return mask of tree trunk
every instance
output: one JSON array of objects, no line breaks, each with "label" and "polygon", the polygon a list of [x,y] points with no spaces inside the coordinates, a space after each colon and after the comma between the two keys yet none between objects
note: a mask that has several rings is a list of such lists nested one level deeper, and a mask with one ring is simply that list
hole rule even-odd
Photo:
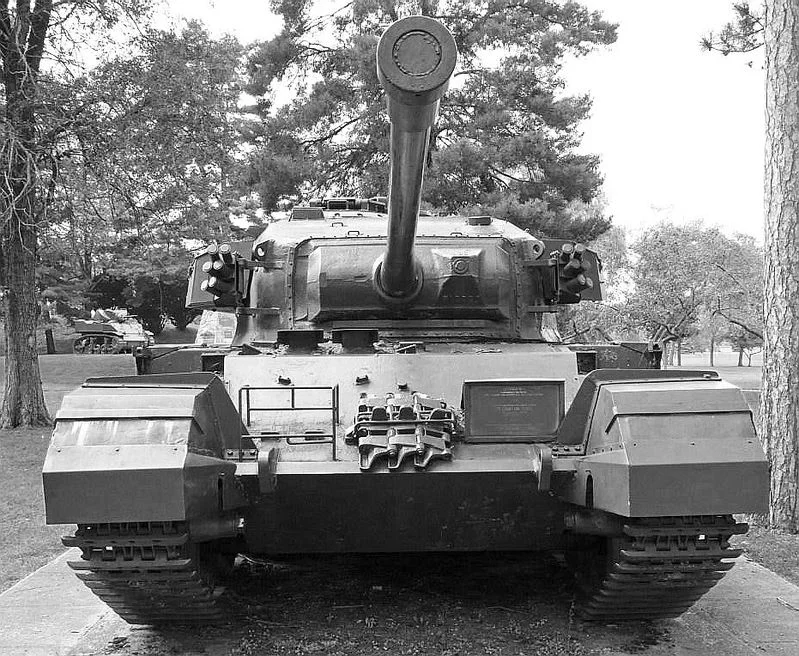
[{"label": "tree trunk", "polygon": [[797,277],[799,236],[799,5],[793,0],[767,0],[766,5],[766,122],[765,199],[765,287],[764,357],[762,379],[760,435],[769,458],[771,474],[770,524],[795,532],[799,530],[799,281]]},{"label": "tree trunk", "polygon": [[52,0],[39,0],[32,8],[30,3],[18,3],[13,23],[5,2],[0,13],[0,49],[3,53],[4,113],[2,128],[0,186],[0,250],[2,254],[0,269],[0,289],[5,317],[6,337],[5,388],[0,414],[0,428],[48,425],[51,420],[45,404],[38,362],[36,332],[38,308],[35,280],[37,244],[37,223],[41,218],[38,191],[41,182],[38,167],[40,153],[37,148],[36,113],[37,78],[52,7]]},{"label": "tree trunk", "polygon": [[4,269],[3,274],[4,289],[3,300],[6,334],[5,391],[0,412],[0,428],[11,428],[22,425],[29,426],[48,426],[51,421],[44,399],[38,361],[36,334],[37,310],[35,284],[36,238],[35,230],[29,221],[20,221],[18,211],[14,211],[10,220],[5,222],[0,241],[4,255],[3,262]]},{"label": "tree trunk", "polygon": [[37,252],[35,177],[39,174],[30,164],[32,136],[34,132],[33,118],[27,110],[29,103],[21,100],[22,110],[15,114],[11,106],[6,110],[15,120],[17,131],[6,143],[4,155],[9,158],[8,167],[0,173],[3,185],[2,204],[4,219],[0,235],[0,249],[3,253],[2,268],[0,275],[6,334],[5,390],[0,411],[0,428],[13,428],[19,426],[46,426],[52,422],[45,403],[38,361],[36,330],[38,310],[35,281],[36,256]]},{"label": "tree trunk", "polygon": [[682,339],[678,339],[676,342],[676,363],[678,367],[682,366]]},{"label": "tree trunk", "polygon": [[737,366],[742,368],[743,364],[744,349],[743,347],[739,347],[738,358]]},{"label": "tree trunk", "polygon": [[709,364],[709,366],[713,367],[715,363],[714,364],[715,346],[715,342],[714,337],[711,337],[710,340]]}]

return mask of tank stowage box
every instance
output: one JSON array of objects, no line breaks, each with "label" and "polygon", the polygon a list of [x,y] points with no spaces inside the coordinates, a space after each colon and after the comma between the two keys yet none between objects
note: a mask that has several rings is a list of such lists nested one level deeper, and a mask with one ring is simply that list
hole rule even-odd
[{"label": "tank stowage box", "polygon": [[236,331],[231,345],[139,349],[137,377],[94,379],[64,398],[43,471],[47,522],[78,525],[66,544],[80,548],[83,558],[70,564],[100,597],[131,623],[213,619],[221,613],[213,579],[239,553],[262,557],[322,553],[568,550],[581,582],[579,612],[588,619],[615,620],[673,617],[683,612],[722,577],[739,551],[729,547],[730,536],[747,531],[732,515],[766,510],[768,469],[742,392],[712,372],[655,370],[660,359],[640,348],[633,359],[617,351],[624,368],[587,370],[614,361],[614,345],[588,350],[560,344],[548,321],[560,305],[601,299],[600,260],[580,243],[536,237],[506,222],[485,216],[420,216],[420,198],[431,128],[456,63],[456,44],[444,25],[417,15],[391,24],[377,46],[377,73],[385,89],[392,131],[389,197],[324,199],[294,209],[289,219],[271,223],[255,241],[211,245],[194,261],[187,305],[235,313]]}]

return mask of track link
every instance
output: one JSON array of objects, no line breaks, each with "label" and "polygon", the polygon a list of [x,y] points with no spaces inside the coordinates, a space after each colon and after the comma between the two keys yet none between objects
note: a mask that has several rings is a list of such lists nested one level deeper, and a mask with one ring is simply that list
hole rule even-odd
[{"label": "track link", "polygon": [[132,624],[187,623],[215,621],[222,617],[216,601],[222,589],[214,587],[211,577],[201,566],[200,549],[191,543],[184,523],[166,522],[131,523],[79,525],[74,535],[62,538],[63,545],[77,547],[82,551],[82,560],[67,563],[92,591],[124,619]]},{"label": "track link", "polygon": [[677,617],[689,608],[722,578],[725,572],[733,567],[733,563],[725,560],[739,556],[743,551],[728,546],[731,535],[747,533],[749,525],[735,522],[731,516],[696,516],[692,517],[671,517],[636,520],[625,525],[623,537],[609,539],[601,573],[595,570],[594,585],[578,611],[584,619],[604,621],[661,619]]}]

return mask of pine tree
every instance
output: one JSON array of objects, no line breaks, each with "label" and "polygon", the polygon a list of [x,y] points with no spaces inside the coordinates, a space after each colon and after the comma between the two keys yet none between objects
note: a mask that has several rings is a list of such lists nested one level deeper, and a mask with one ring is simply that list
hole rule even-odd
[{"label": "pine tree", "polygon": [[[370,196],[386,193],[388,130],[383,94],[375,73],[375,46],[386,24],[414,12],[436,17],[452,31],[459,49],[459,64],[433,131],[424,200],[434,209],[452,212],[491,213],[540,234],[592,239],[611,225],[598,206],[589,206],[601,185],[597,156],[578,153],[579,123],[591,109],[588,96],[565,96],[560,74],[565,55],[583,55],[616,39],[615,26],[574,2],[563,3],[546,0],[433,1],[419,2],[356,0],[332,15],[320,12],[323,4],[306,0],[273,2],[273,7],[285,22],[281,34],[257,48],[250,61],[250,92],[258,97],[262,123],[253,130],[252,139],[258,146],[251,159],[246,185],[259,191],[265,209],[275,209],[281,200],[327,194]],[[292,100],[284,105],[271,99],[277,89],[285,85],[292,87]]]},{"label": "pine tree", "polygon": [[795,253],[799,247],[799,83],[799,6],[791,0],[766,0],[763,11],[755,10],[746,2],[734,3],[735,19],[716,34],[712,34],[702,40],[704,47],[726,53],[750,51],[765,44],[766,79],[765,218],[765,236],[763,363],[760,403],[760,436],[769,458],[771,475],[769,520],[771,525],[799,533],[799,281],[796,277]]},{"label": "pine tree", "polygon": [[761,435],[765,442],[771,470],[770,524],[799,532],[799,280],[796,276],[796,253],[799,246],[799,6],[791,0],[769,0],[766,4],[766,118],[765,227],[766,235],[764,357],[761,392]]}]

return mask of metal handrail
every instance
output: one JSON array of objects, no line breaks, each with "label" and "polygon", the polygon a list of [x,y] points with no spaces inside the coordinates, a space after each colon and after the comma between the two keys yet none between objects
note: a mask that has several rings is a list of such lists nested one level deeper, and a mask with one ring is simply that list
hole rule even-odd
[{"label": "metal handrail", "polygon": [[[306,444],[332,444],[332,460],[337,461],[337,425],[339,421],[339,386],[253,386],[245,385],[240,388],[238,394],[238,408],[239,414],[248,429],[252,425],[252,412],[282,412],[305,411],[331,412],[331,429],[329,433],[289,433],[276,431],[272,434],[262,433],[255,436],[267,439],[285,439],[287,444],[291,445]],[[289,392],[289,406],[252,406],[251,395],[253,391],[282,392]],[[329,391],[331,395],[330,405],[320,406],[297,406],[296,391]]]}]

